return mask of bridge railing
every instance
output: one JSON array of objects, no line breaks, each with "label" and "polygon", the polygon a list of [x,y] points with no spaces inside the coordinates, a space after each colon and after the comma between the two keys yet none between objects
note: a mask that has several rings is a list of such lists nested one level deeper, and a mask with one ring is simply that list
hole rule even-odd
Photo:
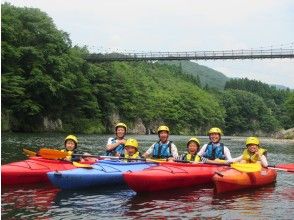
[{"label": "bridge railing", "polygon": [[245,50],[233,50],[211,51],[200,51],[178,52],[155,52],[133,53],[123,53],[95,54],[91,54],[87,59],[90,61],[99,61],[132,60],[178,60],[191,59],[189,60],[196,59],[194,60],[201,59],[238,59],[271,58],[294,58],[294,49],[284,49],[263,49],[257,50],[259,49]]}]

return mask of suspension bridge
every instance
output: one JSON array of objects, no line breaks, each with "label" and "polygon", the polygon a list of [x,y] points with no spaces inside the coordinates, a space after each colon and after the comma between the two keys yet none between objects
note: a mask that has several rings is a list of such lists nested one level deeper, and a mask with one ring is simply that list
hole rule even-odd
[{"label": "suspension bridge", "polygon": [[95,63],[96,62],[101,62],[124,61],[147,61],[170,60],[217,60],[240,59],[259,59],[290,58],[294,58],[294,48],[279,48],[277,49],[261,49],[239,50],[231,50],[209,51],[201,51],[179,52],[152,52],[130,53],[93,53],[89,55],[86,59],[87,61]]}]

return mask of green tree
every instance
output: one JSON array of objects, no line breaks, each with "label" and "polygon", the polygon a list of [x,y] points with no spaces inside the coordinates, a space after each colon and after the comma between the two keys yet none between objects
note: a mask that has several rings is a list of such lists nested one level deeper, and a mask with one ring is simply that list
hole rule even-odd
[{"label": "green tree", "polygon": [[286,123],[290,125],[287,127],[294,127],[294,93],[292,92],[287,98],[286,103],[285,101],[285,106],[289,117],[290,117],[291,120]]},{"label": "green tree", "polygon": [[71,48],[71,42],[67,33],[56,29],[52,19],[38,9],[15,7],[6,3],[2,5],[2,27],[1,31],[2,35],[2,73],[1,77],[2,81],[2,112],[8,112],[15,121],[13,129],[26,131],[37,130],[45,117],[55,120],[59,118],[63,119],[65,128],[69,130],[79,131],[78,127],[84,130],[91,129],[82,125],[81,120],[100,121],[100,108],[95,96],[92,93],[92,87],[89,79],[88,72],[89,66],[83,58],[87,52],[84,48]]},{"label": "green tree", "polygon": [[249,92],[238,90],[226,90],[223,95],[222,102],[226,112],[225,121],[226,126],[225,128],[226,132],[233,134],[234,133],[253,132],[260,131],[269,132],[273,132],[277,130],[279,126],[278,121],[271,114],[271,110],[267,107],[262,98],[256,95]]},{"label": "green tree", "polygon": [[226,82],[225,89],[236,89],[250,92],[259,96],[263,99],[267,107],[271,110],[271,114],[275,117],[279,124],[285,128],[289,128],[289,123],[288,123],[290,119],[285,106],[285,102],[288,95],[290,91],[288,90],[280,90],[276,89],[276,87],[254,80],[250,80],[246,78],[242,79],[232,79]]}]

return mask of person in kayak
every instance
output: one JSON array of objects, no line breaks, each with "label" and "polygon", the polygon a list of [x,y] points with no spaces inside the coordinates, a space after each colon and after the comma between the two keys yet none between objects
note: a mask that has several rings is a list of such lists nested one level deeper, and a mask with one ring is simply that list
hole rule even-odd
[{"label": "person in kayak", "polygon": [[177,148],[175,144],[168,140],[170,131],[168,127],[164,125],[163,126],[159,126],[158,131],[159,141],[151,145],[150,147],[143,155],[144,158],[151,157],[155,159],[166,159],[173,160],[177,158],[178,158],[178,152]]},{"label": "person in kayak", "polygon": [[200,156],[196,154],[199,152],[200,148],[200,142],[197,138],[193,137],[192,138],[191,137],[187,143],[187,152],[179,158],[181,159],[179,160],[195,162],[200,162],[201,160]]},{"label": "person in kayak", "polygon": [[266,157],[267,153],[267,149],[266,151],[265,149],[260,147],[260,140],[256,137],[248,137],[246,140],[246,148],[243,152],[241,156],[232,159],[232,162],[249,163],[260,163],[263,167],[267,167],[268,166],[268,162]]},{"label": "person in kayak", "polygon": [[226,162],[226,163],[231,161],[232,159],[230,151],[225,145],[219,141],[221,141],[221,137],[223,134],[220,128],[214,127],[209,130],[208,134],[210,141],[208,144],[203,145],[203,146],[197,154],[197,155],[201,157],[202,162],[207,163],[211,162],[214,163],[218,161],[221,163]]},{"label": "person in kayak", "polygon": [[113,137],[109,138],[107,143],[106,150],[106,155],[109,156],[119,156],[124,153],[125,143],[126,142],[125,137],[127,131],[127,127],[126,124],[122,123],[117,123],[115,127],[115,133],[116,137],[114,139]]},{"label": "person in kayak", "polygon": [[72,135],[68,135],[65,139],[64,141],[64,145],[65,149],[61,150],[63,152],[67,152],[68,154],[64,160],[71,161],[71,162],[76,161],[80,161],[80,157],[78,156],[73,156],[73,154],[77,153],[78,140],[76,136]]},{"label": "person in kayak", "polygon": [[125,150],[124,154],[119,155],[124,158],[126,158],[125,162],[132,162],[137,160],[131,160],[133,159],[138,159],[142,158],[142,156],[140,152],[138,150],[138,141],[136,139],[130,138],[126,140],[125,146]]}]

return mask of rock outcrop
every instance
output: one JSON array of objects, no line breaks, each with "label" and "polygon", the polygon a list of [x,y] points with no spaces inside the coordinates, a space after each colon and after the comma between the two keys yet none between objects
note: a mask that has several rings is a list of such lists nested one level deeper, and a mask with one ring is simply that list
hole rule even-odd
[{"label": "rock outcrop", "polygon": [[274,138],[283,139],[294,139],[294,128],[290,128],[292,129],[283,130],[285,129],[279,131],[274,134],[273,135]]},{"label": "rock outcrop", "polygon": [[61,119],[53,120],[50,119],[46,117],[44,117],[43,122],[43,129],[41,130],[48,131],[62,131],[63,129],[62,123]]}]

